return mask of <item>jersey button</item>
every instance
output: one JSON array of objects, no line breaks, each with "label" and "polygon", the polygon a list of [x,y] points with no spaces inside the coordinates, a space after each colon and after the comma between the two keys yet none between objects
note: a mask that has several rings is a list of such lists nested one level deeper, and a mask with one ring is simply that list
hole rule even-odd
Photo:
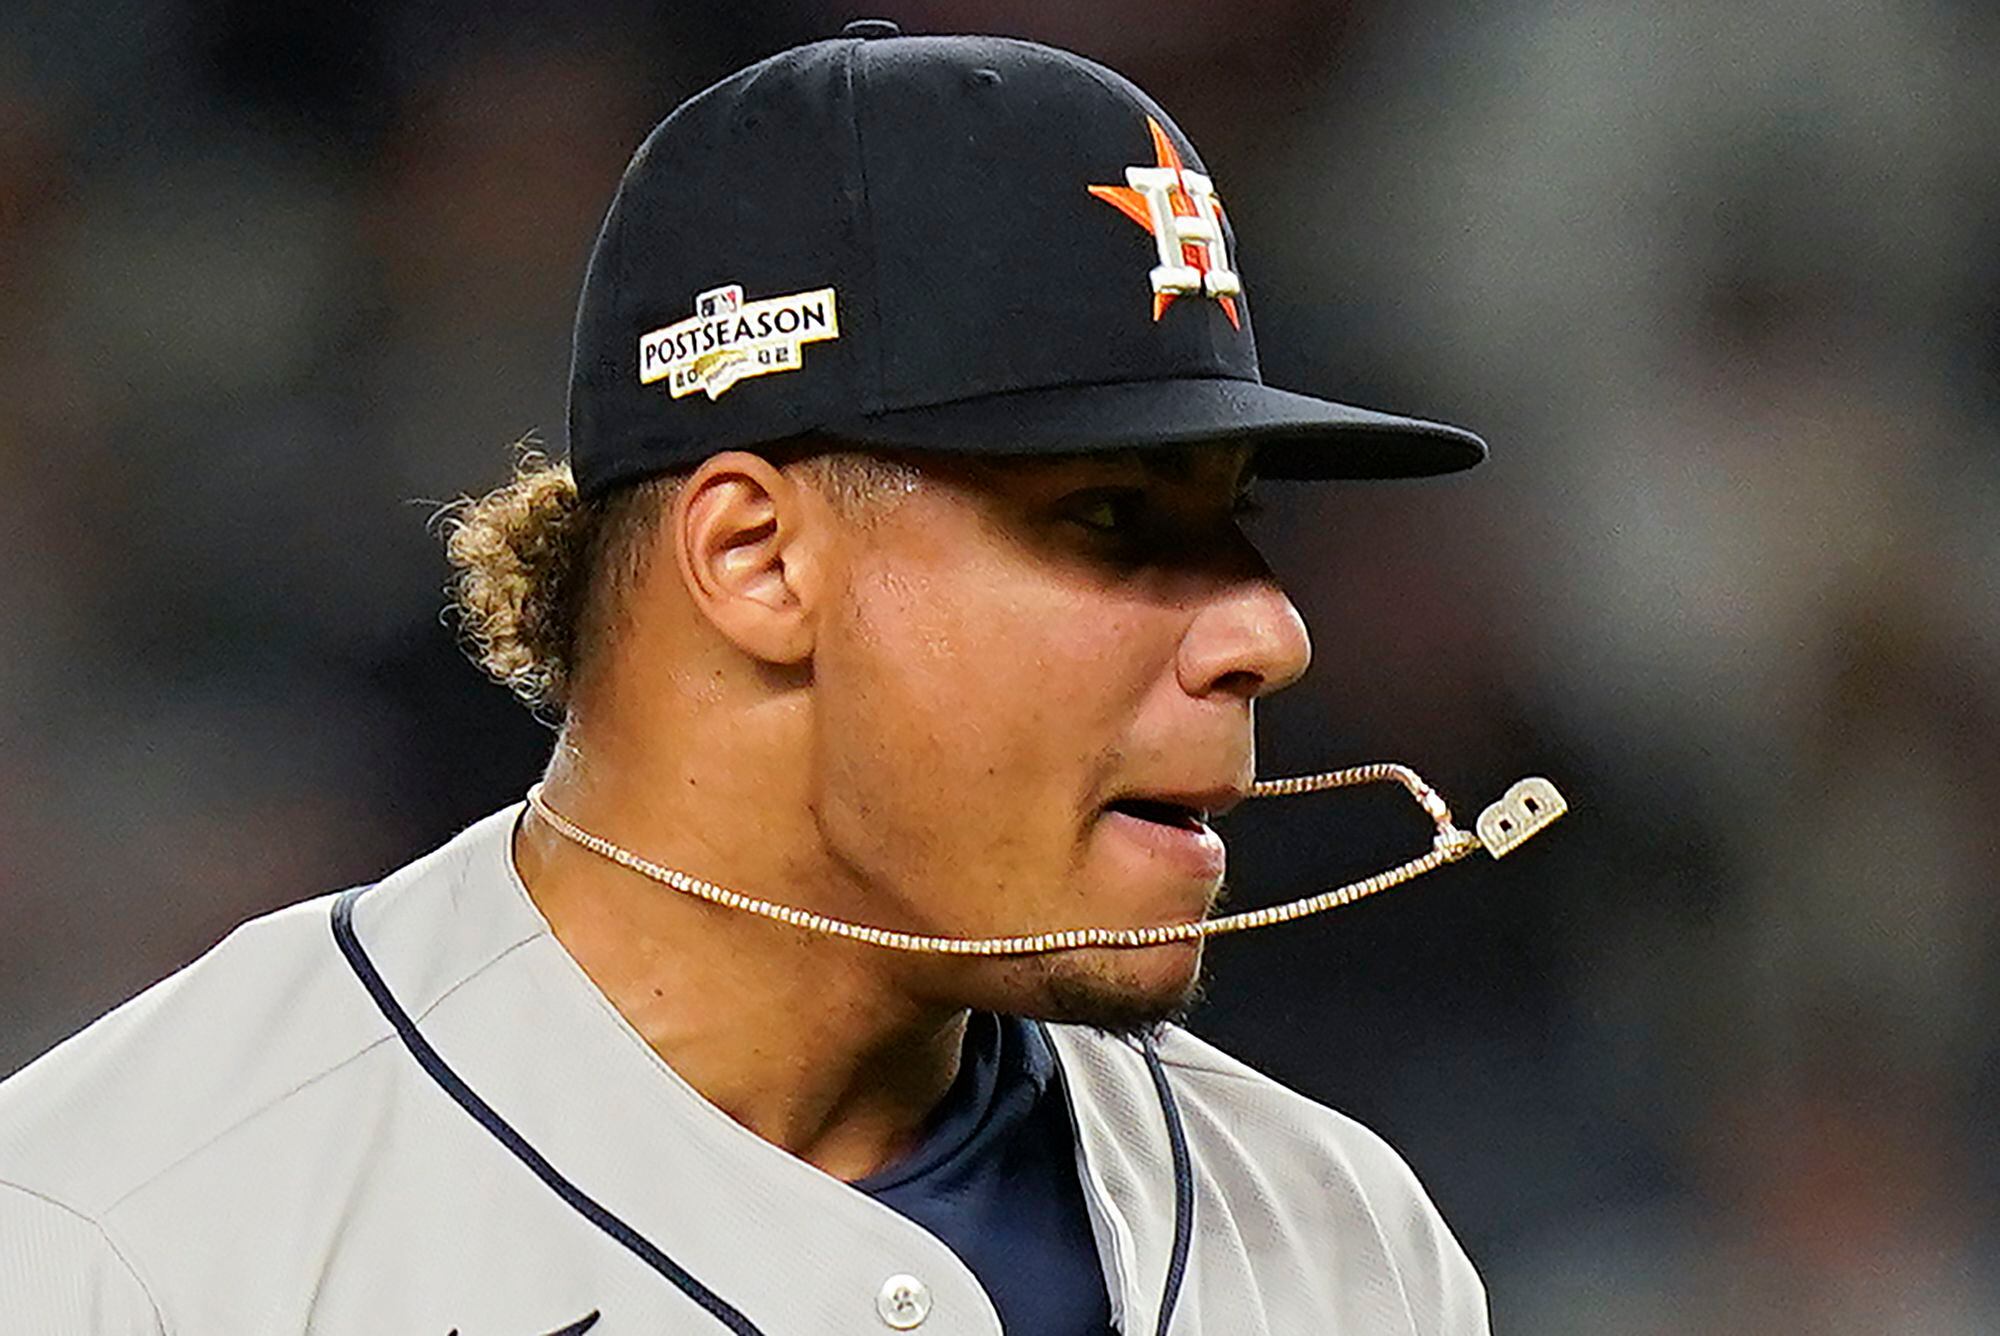
[{"label": "jersey button", "polygon": [[884,1280],[876,1300],[878,1314],[887,1326],[896,1330],[911,1330],[924,1322],[932,1307],[932,1296],[927,1286],[915,1277],[899,1273]]}]

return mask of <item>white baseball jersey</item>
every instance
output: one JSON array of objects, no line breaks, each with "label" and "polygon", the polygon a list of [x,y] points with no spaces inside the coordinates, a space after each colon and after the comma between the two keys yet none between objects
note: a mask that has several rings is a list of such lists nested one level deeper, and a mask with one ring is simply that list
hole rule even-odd
[{"label": "white baseball jersey", "polygon": [[[914,1222],[749,1132],[689,1087],[623,1020],[556,940],[511,866],[512,807],[371,888],[296,905],[243,926],[201,960],[133,1000],[0,1085],[0,1332],[257,1336],[304,1332],[381,1336],[813,1335],[913,1329],[929,1336],[1000,1333],[992,1302],[960,1258]],[[1068,1026],[1048,1026],[1078,1136],[1078,1166],[1117,1328],[1125,1334],[1465,1336],[1487,1332],[1483,1287],[1407,1166],[1375,1135],[1174,1029],[1148,1048]]]}]

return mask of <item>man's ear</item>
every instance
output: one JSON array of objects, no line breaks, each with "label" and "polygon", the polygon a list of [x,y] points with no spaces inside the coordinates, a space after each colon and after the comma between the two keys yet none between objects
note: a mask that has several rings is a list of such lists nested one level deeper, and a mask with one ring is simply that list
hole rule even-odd
[{"label": "man's ear", "polygon": [[699,466],[679,491],[673,519],[677,563],[692,602],[725,638],[751,657],[776,665],[797,666],[812,655],[814,635],[813,608],[824,582],[832,515],[822,499],[760,456],[733,450],[712,456]]}]

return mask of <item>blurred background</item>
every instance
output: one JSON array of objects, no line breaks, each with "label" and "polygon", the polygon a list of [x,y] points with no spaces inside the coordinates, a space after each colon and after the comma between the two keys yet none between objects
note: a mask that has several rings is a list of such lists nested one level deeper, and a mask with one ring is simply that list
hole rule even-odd
[{"label": "blurred background", "polygon": [[[1270,382],[1470,424],[1492,440],[1490,463],[1451,481],[1270,491],[1259,535],[1316,632],[1316,669],[1263,716],[1266,774],[1393,758],[1414,765],[1471,815],[1521,773],[1548,773],[1572,796],[1573,815],[1513,860],[1472,863],[1333,917],[1219,944],[1197,1031],[1384,1132],[1412,1161],[1488,1278],[1497,1330],[1515,1333],[1964,1333],[2000,1331],[1997,888],[2000,861],[2000,11],[1968,0],[1614,0],[1496,3],[881,0],[869,11],[799,0],[756,6],[496,2],[275,5],[256,0],[11,0],[0,34],[0,1074],[202,951],[245,915],[380,875],[524,791],[551,736],[462,660],[440,615],[444,567],[425,525],[440,501],[499,482],[525,432],[560,449],[570,307],[596,223],[629,150],[676,101],[740,65],[869,13],[916,31],[984,30],[1042,39],[1108,61],[1150,89],[1200,145],[1229,209]],[[1428,824],[1392,792],[1270,803],[1231,819],[1239,904],[1361,876],[1424,847]]]}]

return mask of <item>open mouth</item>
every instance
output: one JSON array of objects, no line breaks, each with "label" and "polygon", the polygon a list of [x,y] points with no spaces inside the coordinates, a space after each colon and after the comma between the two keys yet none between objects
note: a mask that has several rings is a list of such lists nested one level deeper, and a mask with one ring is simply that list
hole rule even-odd
[{"label": "open mouth", "polygon": [[1207,829],[1207,814],[1194,808],[1166,801],[1138,798],[1123,798],[1107,804],[1107,810],[1116,812],[1158,825],[1185,831],[1202,831]]}]

